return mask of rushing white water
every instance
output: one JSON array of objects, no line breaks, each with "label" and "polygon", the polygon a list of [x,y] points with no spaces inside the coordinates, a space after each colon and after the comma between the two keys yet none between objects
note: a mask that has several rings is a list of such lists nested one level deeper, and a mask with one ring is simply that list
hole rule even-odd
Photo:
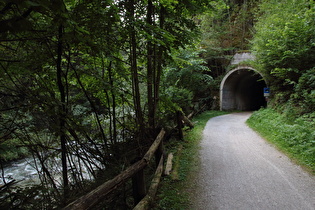
[{"label": "rushing white water", "polygon": [[[26,158],[21,160],[15,161],[6,165],[5,164],[2,173],[1,171],[0,182],[0,186],[13,180],[17,182],[24,182],[24,184],[33,184],[39,181],[38,171],[37,171],[34,159],[30,158]],[[37,169],[41,170],[41,167]]]},{"label": "rushing white water", "polygon": [[[26,158],[21,160],[15,161],[3,166],[3,170],[0,173],[0,186],[2,186],[6,183],[8,183],[13,180],[21,186],[28,186],[40,183],[40,179],[39,174],[42,174],[43,172],[38,160],[35,161],[33,158]],[[47,164],[50,168],[51,173],[55,182],[60,184],[62,183],[61,172],[62,174],[61,162],[60,157],[50,158],[49,164]],[[76,167],[80,168],[80,174],[81,178],[89,180],[93,180],[93,177],[87,166],[81,161],[76,157],[72,156],[72,159],[76,166]],[[95,159],[93,163],[98,163]],[[92,167],[94,170],[97,166]],[[78,172],[73,174],[78,175]],[[72,178],[69,177],[71,182]]]}]

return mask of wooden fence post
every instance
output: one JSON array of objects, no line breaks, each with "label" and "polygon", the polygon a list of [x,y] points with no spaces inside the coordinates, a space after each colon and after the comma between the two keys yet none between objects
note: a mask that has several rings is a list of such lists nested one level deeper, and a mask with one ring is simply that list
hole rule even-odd
[{"label": "wooden fence post", "polygon": [[132,179],[133,195],[135,204],[136,204],[142,200],[146,195],[146,191],[145,180],[144,170],[143,169],[139,171],[132,177]]},{"label": "wooden fence post", "polygon": [[183,126],[182,117],[182,113],[181,111],[177,111],[176,115],[177,121],[177,125],[179,133],[179,136],[180,140],[183,140],[184,136],[183,138],[183,129],[182,131]]},{"label": "wooden fence post", "polygon": [[150,186],[148,190],[148,194],[135,206],[133,210],[146,210],[150,209],[151,202],[153,202],[160,182],[161,176],[163,172],[163,165],[164,160],[163,155],[159,161],[159,163],[153,178]]},{"label": "wooden fence post", "polygon": [[[133,195],[135,204],[136,204],[142,200],[145,196],[146,194],[145,177],[144,173],[144,169],[142,169],[140,170],[132,176],[132,181]],[[132,163],[134,163],[138,161],[140,159],[136,158]]]}]

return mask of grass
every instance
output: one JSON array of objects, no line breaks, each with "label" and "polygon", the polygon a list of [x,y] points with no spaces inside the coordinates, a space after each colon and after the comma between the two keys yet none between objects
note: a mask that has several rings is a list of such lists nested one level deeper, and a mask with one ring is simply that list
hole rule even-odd
[{"label": "grass", "polygon": [[193,177],[199,169],[199,148],[200,148],[199,144],[202,138],[203,130],[208,120],[213,117],[225,114],[228,112],[212,111],[208,111],[199,115],[192,120],[195,124],[195,127],[191,130],[185,132],[184,141],[172,140],[168,143],[167,148],[167,152],[173,152],[174,156],[173,163],[174,161],[174,165],[173,169],[177,167],[178,169],[177,174],[175,179],[170,176],[164,177],[158,192],[155,208],[156,209],[179,210],[190,209],[191,204],[190,195],[194,190],[193,182]]},{"label": "grass", "polygon": [[315,175],[315,113],[311,114],[299,117],[299,118],[292,120],[271,109],[262,109],[254,113],[248,120],[247,124],[256,131],[267,140],[276,146],[279,150],[283,152],[293,160],[307,169]]}]

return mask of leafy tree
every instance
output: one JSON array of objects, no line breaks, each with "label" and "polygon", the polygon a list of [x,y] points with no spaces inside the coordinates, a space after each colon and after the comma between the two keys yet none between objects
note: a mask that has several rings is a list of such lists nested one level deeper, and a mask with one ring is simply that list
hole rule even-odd
[{"label": "leafy tree", "polygon": [[[1,142],[26,147],[39,166],[38,171],[44,188],[41,199],[55,203],[68,202],[70,192],[85,190],[86,176],[82,171],[86,170],[91,179],[95,179],[114,163],[125,157],[123,143],[131,142],[136,151],[134,155],[141,155],[146,139],[153,139],[159,120],[156,114],[162,107],[158,106],[160,99],[160,86],[164,68],[171,60],[171,54],[182,47],[192,43],[198,33],[198,29],[191,17],[206,10],[209,1],[142,1],[130,0],[126,1],[98,0],[79,1],[75,0],[61,0],[55,1],[43,0],[21,1],[10,0],[0,2],[0,46],[1,50],[0,77],[0,96],[3,101],[0,105],[1,116],[0,127]],[[192,64],[199,68],[201,62],[197,60]],[[15,208],[24,208],[23,203]],[[62,176],[62,180],[55,177]]]},{"label": "leafy tree", "polygon": [[210,5],[214,8],[206,12],[199,16],[198,18],[202,32],[202,37],[200,45],[205,51],[202,55],[207,61],[209,68],[212,70],[211,75],[215,78],[219,77],[225,73],[232,57],[237,51],[244,51],[249,50],[249,42],[252,37],[252,30],[256,20],[255,15],[257,13],[258,1],[252,0],[240,1],[212,1]]},{"label": "leafy tree", "polygon": [[[95,57],[101,48],[96,48],[100,36],[89,36],[91,32],[99,33],[100,31],[87,31],[89,23],[87,17],[88,13],[95,10],[100,4],[87,3],[81,4],[76,1],[67,2],[59,1],[52,2],[48,1],[23,1],[19,2],[9,1],[3,8],[2,22],[5,26],[1,36],[1,45],[4,49],[1,64],[3,77],[1,86],[10,91],[10,94],[1,93],[12,102],[5,105],[2,110],[7,118],[3,123],[5,137],[9,134],[13,137],[20,139],[22,145],[29,149],[41,166],[45,184],[51,185],[55,191],[46,191],[52,194],[55,199],[60,198],[58,182],[52,175],[53,168],[48,167],[50,160],[56,156],[61,157],[61,163],[56,166],[62,168],[64,196],[67,200],[69,189],[69,177],[81,187],[80,182],[84,179],[82,173],[78,173],[84,164],[89,169],[91,176],[96,176],[95,171],[103,168],[107,164],[108,150],[108,138],[104,130],[105,125],[100,119],[107,114],[100,109],[105,107],[106,101],[101,102],[100,97],[95,96],[100,89],[89,89],[88,87],[94,83],[103,84],[101,62],[97,63],[86,54],[88,53]],[[115,13],[115,9],[108,9],[108,13],[103,14],[104,22]],[[85,110],[85,116],[80,119],[77,113],[79,105]],[[47,136],[60,137],[59,143],[47,140]],[[19,28],[14,26],[24,25],[18,21],[25,22],[25,27]],[[91,10],[82,10],[86,5]],[[76,161],[81,161],[83,165],[77,165]],[[100,14],[95,12],[93,18]],[[51,154],[50,158],[46,158],[47,154]],[[75,140],[76,144],[69,144]],[[77,153],[81,149],[84,153]],[[6,142],[11,140],[7,137]],[[93,74],[93,78],[88,76]]]},{"label": "leafy tree", "polygon": [[209,75],[210,69],[206,65],[204,59],[200,58],[200,54],[204,51],[191,48],[179,50],[176,54],[173,54],[174,63],[165,70],[165,74],[163,80],[163,87],[165,87],[165,93],[171,100],[175,107],[180,107],[186,112],[193,109],[194,105],[198,110],[198,107],[210,102],[211,96],[211,92],[210,87],[213,81],[212,77]]},{"label": "leafy tree", "polygon": [[269,1],[262,3],[261,10],[263,13],[255,28],[256,32],[253,41],[253,49],[257,55],[257,60],[262,67],[262,71],[270,78],[271,85],[274,91],[280,91],[276,98],[283,98],[282,104],[292,97],[293,102],[302,105],[304,100],[308,101],[308,107],[314,107],[310,100],[307,96],[306,92],[312,95],[310,91],[312,86],[307,87],[306,84],[312,84],[313,75],[309,73],[313,71],[315,54],[314,45],[315,45],[314,38],[315,25],[314,24],[315,6],[313,1],[302,0],[298,1],[289,0],[283,1]]}]

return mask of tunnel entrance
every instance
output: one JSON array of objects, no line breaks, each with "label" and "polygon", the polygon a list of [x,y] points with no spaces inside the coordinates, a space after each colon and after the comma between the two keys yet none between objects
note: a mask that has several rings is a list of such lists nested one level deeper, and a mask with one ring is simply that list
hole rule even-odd
[{"label": "tunnel entrance", "polygon": [[262,107],[266,107],[267,104],[264,96],[263,89],[265,87],[267,87],[266,81],[264,79],[261,74],[254,69],[250,67],[238,67],[227,74],[223,79],[220,86],[220,106],[221,110],[229,110],[252,111],[257,110]]}]

